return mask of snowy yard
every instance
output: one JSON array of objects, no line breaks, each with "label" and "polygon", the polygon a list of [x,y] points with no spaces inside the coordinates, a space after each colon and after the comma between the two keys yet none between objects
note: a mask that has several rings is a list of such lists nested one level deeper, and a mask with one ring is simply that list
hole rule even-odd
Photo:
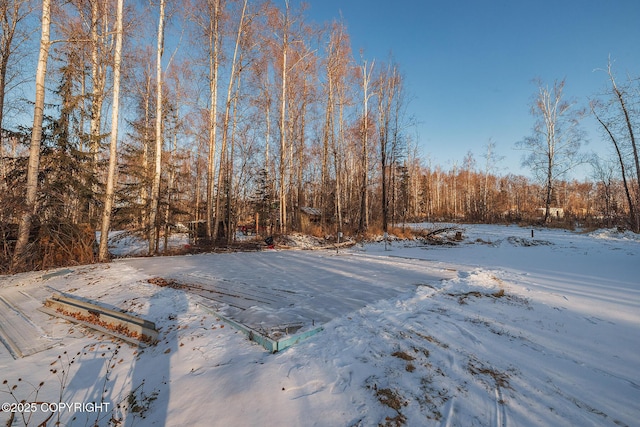
[{"label": "snowy yard", "polygon": [[[13,425],[38,425],[44,420],[62,425],[191,426],[400,426],[634,426],[640,418],[640,238],[631,234],[603,231],[582,234],[560,230],[527,229],[511,226],[465,225],[464,240],[453,246],[426,246],[396,241],[386,251],[383,243],[373,243],[337,251],[281,251],[122,259],[112,263],[0,277],[0,305],[2,328],[16,339],[22,358],[0,344],[0,420],[4,425],[13,417]],[[160,330],[160,342],[154,346],[139,348],[36,310],[56,290],[127,310],[156,323]],[[303,331],[322,325],[325,330],[279,353],[273,355],[221,320],[214,311],[267,334],[288,329]],[[149,278],[161,278],[190,286],[179,288],[148,283]]]}]

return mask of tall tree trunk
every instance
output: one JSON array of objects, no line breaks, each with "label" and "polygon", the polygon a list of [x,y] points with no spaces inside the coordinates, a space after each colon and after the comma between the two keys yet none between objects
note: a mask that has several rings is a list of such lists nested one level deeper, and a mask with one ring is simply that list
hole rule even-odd
[{"label": "tall tree trunk", "polygon": [[[103,106],[105,82],[106,78],[100,56],[98,25],[100,19],[99,4],[99,0],[91,0],[91,27],[90,31],[91,51],[91,82],[92,86],[90,118],[90,147],[92,167],[92,173],[94,178],[99,175],[98,166],[98,156],[100,148],[102,111]],[[94,184],[92,190],[93,194],[98,194],[98,186]],[[90,217],[95,218],[93,210],[90,206]]]},{"label": "tall tree trunk", "polygon": [[386,144],[386,140],[382,139],[381,142],[381,166],[382,172],[381,177],[382,181],[381,185],[382,199],[381,197],[382,207],[382,228],[385,233],[388,231],[388,190],[387,169],[388,171],[387,163]]},{"label": "tall tree trunk", "polygon": [[366,60],[362,65],[363,109],[362,142],[362,173],[361,202],[359,220],[359,231],[364,232],[369,227],[368,174],[368,124],[368,102],[370,97],[369,88],[370,76],[374,65],[373,61],[368,69]]},{"label": "tall tree trunk", "polygon": [[118,124],[119,116],[119,99],[122,50],[123,28],[123,4],[124,0],[118,0],[116,20],[116,43],[114,55],[113,78],[113,99],[110,140],[110,150],[108,174],[107,178],[104,207],[102,215],[101,232],[99,248],[99,261],[104,262],[109,259],[108,246],[108,236],[110,228],[111,214],[114,201],[115,189],[117,157]]},{"label": "tall tree trunk", "polygon": [[637,182],[640,183],[640,161],[639,154],[635,138],[632,121],[622,93],[617,86],[614,79],[610,71],[610,77],[612,84],[614,92],[619,103],[624,116],[625,126],[626,126],[633,152],[633,158],[635,166]]},{"label": "tall tree trunk", "polygon": [[[3,51],[0,57],[0,179],[2,183],[4,187],[6,172],[4,162],[4,131],[3,133],[4,125],[4,102],[6,91],[6,79],[9,56],[9,47],[7,46],[5,51],[5,46],[3,46]],[[0,187],[3,191],[5,189]]]},{"label": "tall tree trunk", "polygon": [[[631,119],[623,94],[618,88],[612,73],[610,63],[609,65],[608,72],[616,98],[624,115],[624,121],[632,148],[634,165],[635,165],[636,175],[636,199],[635,203],[640,204],[640,158],[634,132],[632,119]],[[631,215],[632,227],[636,232],[640,231],[640,216],[636,210],[635,215]],[[634,210],[631,206],[631,201],[630,204],[630,213]],[[640,208],[637,204],[635,208]]]},{"label": "tall tree trunk", "polygon": [[[297,203],[298,209],[306,205],[306,200],[304,192],[304,185],[303,178],[304,164],[305,142],[306,117],[308,97],[308,90],[307,77],[305,72],[303,84],[302,104],[300,110],[300,121],[298,143],[299,143],[297,153],[297,175],[296,179],[298,188]],[[298,220],[296,225],[299,230],[301,226],[300,215],[297,215]]]},{"label": "tall tree trunk", "polygon": [[547,168],[545,190],[545,211],[544,222],[546,223],[550,221],[550,209],[552,200],[553,178],[553,157],[550,153],[547,157]]},{"label": "tall tree trunk", "polygon": [[[230,73],[229,82],[227,90],[227,97],[225,107],[224,120],[222,124],[222,142],[218,173],[218,188],[216,193],[215,222],[213,229],[213,237],[217,238],[219,227],[219,220],[221,209],[220,205],[221,193],[223,190],[223,180],[228,171],[224,169],[228,168],[227,155],[230,113],[232,102],[232,94],[234,82],[236,77],[237,57],[241,39],[244,28],[244,20],[248,0],[244,1],[237,33]],[[228,228],[226,233],[232,233]],[[227,234],[227,238],[231,235]]]},{"label": "tall tree trunk", "polygon": [[615,148],[620,166],[622,179],[623,181],[623,186],[629,209],[629,218],[631,223],[634,224],[636,223],[636,214],[634,204],[630,192],[624,160],[621,150],[617,141],[615,137],[607,124],[605,124],[595,111],[593,108],[593,113],[597,120],[603,127],[611,140]]},{"label": "tall tree trunk", "polygon": [[143,181],[141,188],[141,199],[142,203],[141,216],[141,223],[143,224],[143,228],[148,231],[150,229],[149,216],[149,188],[148,184],[149,172],[149,161],[150,137],[149,133],[151,119],[150,106],[152,91],[152,81],[151,76],[150,63],[147,63],[147,70],[145,91],[144,98],[144,113],[142,158],[141,165]]},{"label": "tall tree trunk", "polygon": [[7,172],[5,167],[4,152],[4,134],[3,130],[4,114],[3,116],[4,107],[5,89],[8,60],[8,55],[3,55],[0,58],[0,191],[5,191],[6,181],[6,174]]},{"label": "tall tree trunk", "polygon": [[334,166],[336,178],[335,185],[335,197],[337,228],[338,233],[342,231],[343,222],[342,201],[343,195],[342,178],[342,169],[340,166],[340,155],[343,155],[345,149],[344,138],[344,106],[345,102],[344,89],[344,82],[340,81],[338,89],[338,136],[337,140],[334,140]]},{"label": "tall tree trunk", "polygon": [[286,131],[287,104],[286,100],[288,61],[287,63],[288,47],[289,17],[289,1],[285,0],[285,13],[283,27],[282,54],[281,92],[280,118],[279,122],[280,138],[279,192],[279,221],[280,219],[279,230],[282,234],[287,232],[287,205],[286,200],[287,190],[285,170],[287,145]]},{"label": "tall tree trunk", "polygon": [[[194,197],[193,216],[196,223],[196,227],[198,223],[200,219],[200,212],[201,196],[200,192],[201,180],[201,164],[199,155],[195,152],[195,176]],[[197,148],[199,152],[201,149],[201,143],[199,140]],[[198,237],[196,228],[196,234],[194,237],[197,239]],[[189,168],[191,168],[192,164],[191,162]],[[189,170],[189,176],[191,173]]]},{"label": "tall tree trunk", "polygon": [[[266,99],[265,116],[266,123],[265,138],[265,162],[264,187],[266,194],[262,196],[266,199],[266,206],[264,206],[264,215],[267,217],[262,219],[265,227],[265,233],[270,234],[272,225],[271,221],[272,205],[272,198],[274,194],[274,190],[272,187],[272,178],[270,162],[270,145],[271,123],[271,99]],[[260,235],[260,230],[259,228],[260,222],[257,220],[256,231]],[[268,83],[264,86],[268,88]]]},{"label": "tall tree trunk", "polygon": [[341,180],[340,153],[338,147],[338,142],[341,136],[337,136],[339,137],[333,139],[333,148],[332,146],[335,175],[334,200],[335,209],[334,207],[334,212],[336,220],[336,231],[339,232],[342,230],[342,193]]},{"label": "tall tree trunk", "polygon": [[241,67],[238,72],[235,94],[233,98],[233,114],[231,130],[231,147],[229,159],[227,163],[227,193],[226,197],[227,201],[226,206],[226,220],[228,233],[227,234],[227,244],[231,244],[233,242],[235,234],[234,219],[234,212],[232,203],[234,199],[233,195],[238,193],[233,188],[234,167],[235,151],[235,144],[238,115],[238,111],[237,104],[240,97],[241,79]]},{"label": "tall tree trunk", "polygon": [[390,75],[386,75],[386,79],[383,77],[380,83],[380,92],[378,95],[378,118],[379,134],[381,174],[382,229],[386,233],[388,230],[388,187],[388,156],[389,122],[390,108],[391,100],[390,85]]},{"label": "tall tree trunk", "polygon": [[326,225],[328,221],[325,214],[328,212],[328,194],[329,172],[328,164],[330,139],[333,132],[333,85],[330,71],[327,76],[327,102],[325,116],[325,122],[323,136],[323,144],[321,166],[321,186],[320,190],[321,222],[322,228]]},{"label": "tall tree trunk", "polygon": [[[265,110],[265,126],[264,175],[264,188],[265,194],[262,195],[264,204],[262,215],[264,215],[262,222],[265,227],[264,233],[271,234],[271,226],[272,198],[275,190],[272,187],[272,178],[270,158],[270,146],[271,124],[271,98],[269,90],[269,82],[268,73],[264,72],[264,76],[265,81],[263,85],[264,90],[263,90]],[[259,217],[256,221],[256,232],[260,235],[260,220]]]},{"label": "tall tree trunk", "polygon": [[[167,187],[167,201],[164,214],[164,246],[163,251],[166,255],[169,249],[168,242],[170,231],[170,225],[172,201],[174,191],[175,175],[175,168],[172,164],[170,168]],[[173,141],[169,163],[171,165],[177,151],[177,136],[178,132],[177,128],[174,128],[172,138],[173,136]]]},{"label": "tall tree trunk", "polygon": [[156,109],[155,142],[155,164],[151,195],[151,203],[149,215],[149,232],[148,236],[149,244],[149,254],[151,255],[157,252],[157,247],[158,231],[156,221],[158,213],[161,173],[161,160],[163,144],[162,105],[163,100],[162,95],[163,84],[162,67],[162,59],[164,48],[165,0],[160,0],[158,30],[156,58],[156,82],[157,86],[156,95]]},{"label": "tall tree trunk", "polygon": [[51,5],[51,0],[42,0],[42,25],[39,55],[36,73],[36,83],[33,126],[30,145],[24,213],[19,224],[18,236],[12,260],[12,269],[18,268],[24,259],[31,227],[36,207],[38,177],[40,158],[40,150],[45,99],[45,80],[50,43]]},{"label": "tall tree trunk", "polygon": [[209,122],[209,148],[207,168],[207,191],[206,220],[206,231],[207,237],[210,241],[215,238],[214,227],[214,220],[217,224],[217,218],[214,218],[214,198],[215,166],[215,160],[217,124],[217,99],[220,37],[219,32],[220,6],[220,0],[213,0],[214,4],[213,15],[209,17],[210,21],[209,36],[209,81],[210,99]]}]

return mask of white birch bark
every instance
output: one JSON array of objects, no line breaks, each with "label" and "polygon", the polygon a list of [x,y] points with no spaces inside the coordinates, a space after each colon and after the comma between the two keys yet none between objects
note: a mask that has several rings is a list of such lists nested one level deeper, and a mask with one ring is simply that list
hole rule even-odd
[{"label": "white birch bark", "polygon": [[210,240],[215,237],[214,232],[214,215],[214,191],[215,169],[215,156],[217,141],[217,102],[218,80],[219,54],[219,28],[220,6],[220,0],[209,0],[214,2],[213,7],[213,16],[210,16],[209,41],[209,74],[210,93],[209,128],[209,148],[207,170],[207,191],[206,220],[206,228],[207,238]]},{"label": "white birch bark", "polygon": [[19,224],[18,237],[12,260],[12,269],[17,268],[22,262],[27,248],[30,231],[36,207],[38,174],[40,161],[40,150],[45,99],[45,81],[50,44],[51,0],[42,0],[42,27],[38,61],[36,73],[36,84],[33,125],[30,145],[24,213]]},{"label": "white birch bark", "polygon": [[286,98],[287,80],[287,66],[289,19],[289,2],[285,0],[285,12],[283,30],[282,55],[281,93],[280,118],[279,124],[280,136],[280,154],[279,177],[279,231],[283,234],[287,232],[287,223],[286,184],[285,170],[286,158],[286,131],[285,127],[287,108]]},{"label": "white birch bark", "polygon": [[121,73],[122,43],[123,35],[123,4],[124,0],[118,0],[116,16],[116,43],[114,55],[113,76],[113,99],[111,123],[110,144],[110,153],[104,205],[101,224],[101,231],[99,249],[99,261],[104,262],[109,259],[108,244],[108,236],[110,228],[111,215],[114,202],[117,159],[118,122],[119,118],[119,100]]},{"label": "white birch bark", "polygon": [[158,236],[157,231],[156,220],[158,212],[161,172],[161,161],[163,141],[162,112],[162,59],[164,48],[165,0],[160,0],[158,29],[156,59],[156,81],[157,85],[156,98],[156,116],[155,139],[155,164],[151,194],[151,203],[149,215],[149,234],[148,232],[149,248],[148,252],[150,255],[157,252],[157,242]]},{"label": "white birch bark", "polygon": [[[220,204],[221,193],[223,190],[223,178],[225,175],[225,163],[227,163],[227,152],[229,128],[230,113],[232,101],[232,90],[236,76],[237,58],[239,48],[242,34],[244,30],[244,21],[248,0],[244,0],[237,33],[230,73],[224,117],[222,125],[222,141],[217,182],[218,182],[215,202],[215,221],[213,229],[213,237],[217,238],[219,227],[219,220],[221,211]],[[229,234],[232,231],[228,230]]]}]

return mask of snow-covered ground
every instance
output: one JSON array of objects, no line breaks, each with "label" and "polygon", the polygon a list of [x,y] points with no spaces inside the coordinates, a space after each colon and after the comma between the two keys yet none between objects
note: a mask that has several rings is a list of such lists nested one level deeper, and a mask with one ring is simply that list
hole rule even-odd
[{"label": "snow-covered ground", "polygon": [[[38,425],[49,416],[49,425],[60,419],[61,425],[194,426],[375,426],[379,425],[434,426],[634,426],[640,418],[640,242],[638,236],[605,230],[583,234],[560,230],[530,229],[503,226],[465,225],[464,240],[453,246],[432,246],[396,241],[385,249],[384,243],[371,243],[337,251],[284,251],[122,259],[112,263],[0,277],[0,306],[4,329],[23,327],[22,357],[16,359],[0,344],[0,401],[9,409],[21,409],[12,425]],[[36,310],[55,289],[140,314],[160,327],[160,342],[154,347],[138,348]],[[264,331],[295,325],[303,330],[322,323],[325,330],[279,353],[271,354],[217,317],[213,310]],[[180,289],[157,286],[146,281],[155,276],[197,287]],[[5,424],[12,414],[0,411],[0,420]],[[203,289],[215,289],[213,300]]]},{"label": "snow-covered ground", "polygon": [[[127,231],[114,231],[109,234],[109,250],[112,255],[120,257],[125,256],[140,256],[148,254],[148,241],[142,238],[138,234]],[[169,250],[184,249],[189,243],[188,233],[178,233],[170,236],[167,245]],[[162,236],[158,242],[160,254],[164,251],[164,239]],[[96,241],[100,240],[100,232],[96,231]]]}]

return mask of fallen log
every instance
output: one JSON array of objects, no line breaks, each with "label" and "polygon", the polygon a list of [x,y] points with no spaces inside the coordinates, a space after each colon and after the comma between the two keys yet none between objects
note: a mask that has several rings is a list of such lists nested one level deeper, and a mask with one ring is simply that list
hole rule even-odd
[{"label": "fallen log", "polygon": [[458,227],[443,227],[445,228],[441,228],[429,231],[424,237],[427,238],[433,237],[438,235],[441,234],[453,231],[460,232],[463,230]]},{"label": "fallen log", "polygon": [[[459,227],[453,226],[449,227],[444,227],[428,231],[424,230],[426,231],[422,234],[421,240],[426,244],[432,244],[443,245],[448,244],[450,245],[463,240],[463,229]],[[443,238],[441,235],[452,232],[456,232],[454,237]]]}]

